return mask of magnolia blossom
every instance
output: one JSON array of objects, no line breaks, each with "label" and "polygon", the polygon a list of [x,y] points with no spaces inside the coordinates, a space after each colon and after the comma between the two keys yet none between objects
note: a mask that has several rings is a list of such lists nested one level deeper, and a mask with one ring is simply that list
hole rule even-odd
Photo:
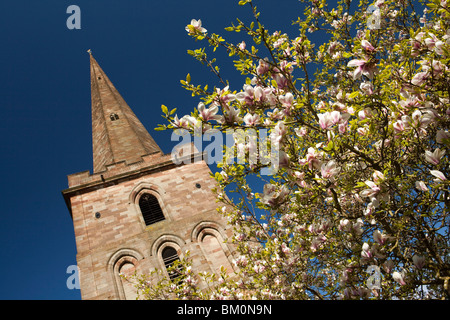
[{"label": "magnolia blossom", "polygon": [[361,45],[365,51],[370,52],[372,52],[376,50],[369,41],[365,40],[362,40],[361,43]]},{"label": "magnolia blossom", "polygon": [[398,119],[395,123],[394,121],[393,127],[396,132],[401,132],[405,130],[405,126],[403,121],[399,120]]},{"label": "magnolia blossom", "polygon": [[421,270],[425,265],[425,261],[426,261],[425,257],[417,255],[414,255],[412,259],[414,264],[417,269]]},{"label": "magnolia blossom", "polygon": [[286,245],[287,244],[283,242],[281,246],[281,249],[284,254],[289,254],[291,251],[291,249]]},{"label": "magnolia blossom", "polygon": [[423,71],[428,73],[431,74],[432,73],[434,77],[441,75],[445,68],[446,68],[440,61],[434,60],[431,62],[431,66],[427,60],[422,60],[424,61],[421,61]]},{"label": "magnolia blossom", "polygon": [[369,259],[373,258],[373,254],[370,249],[369,245],[366,243],[364,243],[362,247],[362,249],[361,254],[362,258]]},{"label": "magnolia blossom", "polygon": [[286,126],[285,125],[283,121],[279,121],[274,128],[270,136],[271,138],[272,143],[274,143],[277,145],[283,143],[283,140],[287,132]]},{"label": "magnolia blossom", "polygon": [[187,120],[186,116],[183,116],[180,120],[177,115],[177,113],[174,117],[174,121],[173,123],[176,127],[181,128],[188,129],[189,125],[189,121]]},{"label": "magnolia blossom", "polygon": [[341,168],[337,166],[336,162],[333,159],[326,164],[322,164],[321,168],[321,172],[322,176],[324,179],[328,179],[332,178],[338,174],[340,172]]},{"label": "magnolia blossom", "polygon": [[353,74],[353,78],[354,80],[359,79],[363,75],[367,76],[369,79],[373,79],[373,77],[376,72],[376,67],[373,65],[369,63],[367,59],[355,59],[350,61],[347,65],[349,67],[358,67],[354,70]]},{"label": "magnolia blossom", "polygon": [[[277,84],[278,88],[282,89],[286,88],[288,84],[288,80],[282,73],[278,72],[272,75],[272,77],[275,81]],[[276,69],[275,67],[274,71]]]},{"label": "magnolia blossom", "polygon": [[429,124],[433,121],[434,117],[434,115],[432,111],[426,111],[423,113],[419,110],[415,110],[412,114],[411,116],[405,115],[404,114],[401,118],[402,125],[404,130],[409,130],[412,128],[416,128],[418,131],[420,135],[425,135],[427,131],[426,130]]},{"label": "magnolia blossom", "polygon": [[370,82],[366,82],[368,81],[361,83],[360,87],[361,91],[363,91],[364,94],[369,95],[373,94],[373,84]]},{"label": "magnolia blossom", "polygon": [[322,129],[326,129],[333,125],[338,123],[340,121],[341,117],[341,115],[339,111],[333,111],[331,112],[327,112],[318,114],[319,120],[319,124]]},{"label": "magnolia blossom", "polygon": [[269,65],[266,59],[264,60],[260,59],[259,61],[258,68],[257,66],[256,71],[258,75],[262,75],[268,72],[269,70]]},{"label": "magnolia blossom", "polygon": [[420,72],[415,75],[414,76],[411,80],[411,82],[413,85],[420,86],[424,83],[426,82],[426,81],[429,77],[430,76],[428,72]]},{"label": "magnolia blossom", "polygon": [[208,110],[205,106],[204,103],[200,102],[198,105],[198,109],[200,116],[204,121],[215,120],[221,120],[222,118],[222,116],[215,114],[218,112],[218,108],[216,105],[212,105]]},{"label": "magnolia blossom", "polygon": [[445,43],[442,41],[438,40],[435,44],[434,52],[435,51],[437,55],[442,55],[444,54],[443,47]]},{"label": "magnolia blossom", "polygon": [[297,136],[302,137],[304,137],[307,133],[307,129],[304,127],[300,127],[302,128],[294,128],[294,132],[295,132]]},{"label": "magnolia blossom", "polygon": [[257,114],[253,114],[247,113],[244,117],[243,119],[246,125],[249,126],[254,126],[258,124],[260,124],[261,120],[260,121],[260,116]]},{"label": "magnolia blossom", "polygon": [[406,282],[404,280],[404,276],[403,274],[396,271],[392,274],[393,279],[401,285],[406,285]]},{"label": "magnolia blossom", "polygon": [[244,91],[238,93],[234,96],[236,100],[247,105],[251,106],[259,102],[266,102],[273,106],[276,102],[275,97],[272,92],[272,88],[264,88],[260,86],[256,86],[254,87],[250,85],[246,84],[243,87]]},{"label": "magnolia blossom", "polygon": [[207,31],[206,29],[202,27],[202,24],[201,20],[192,19],[190,24],[186,26],[185,30],[189,33],[192,34],[197,33],[195,32],[206,33]]},{"label": "magnolia blossom", "polygon": [[315,168],[316,169],[320,168],[321,161],[318,159],[322,157],[322,152],[317,152],[314,148],[310,147],[308,149],[308,152],[305,159],[300,159],[299,162],[302,165],[308,163],[309,169]]},{"label": "magnolia blossom", "polygon": [[347,219],[341,219],[339,223],[339,230],[344,231],[349,231],[351,227],[351,224],[349,220]]},{"label": "magnolia blossom", "polygon": [[279,97],[279,100],[284,108],[285,108],[285,113],[286,115],[290,115],[292,107],[294,106],[294,98],[293,94],[289,92],[286,95],[282,96]]},{"label": "magnolia blossom", "polygon": [[281,150],[279,151],[278,166],[283,167],[289,167],[290,160],[289,155],[285,152]]},{"label": "magnolia blossom", "polygon": [[226,86],[221,90],[217,88],[216,89],[217,98],[213,99],[215,100],[214,103],[221,105],[226,109],[230,108],[229,107],[228,103],[235,100],[235,95],[231,93],[229,93],[229,86]]},{"label": "magnolia blossom", "polygon": [[373,233],[373,237],[376,242],[381,245],[385,244],[388,238],[388,236],[382,233],[378,230],[375,230]]},{"label": "magnolia blossom", "polygon": [[360,196],[363,197],[367,197],[371,198],[376,196],[380,191],[381,190],[379,186],[378,186],[372,181],[368,180],[364,182],[369,188],[370,189],[366,189],[360,192]]},{"label": "magnolia blossom", "polygon": [[358,112],[358,117],[362,120],[367,119],[365,118],[370,118],[372,115],[372,109],[368,108],[366,108]]},{"label": "magnolia blossom", "polygon": [[438,148],[433,152],[426,150],[425,153],[425,160],[430,163],[434,165],[438,165],[440,163],[440,159],[445,155],[445,150],[441,150]]},{"label": "magnolia blossom", "polygon": [[290,193],[288,188],[284,185],[278,189],[275,185],[269,184],[265,184],[263,189],[263,193],[261,196],[261,202],[266,205],[273,206],[282,202],[287,196]]},{"label": "magnolia blossom", "polygon": [[230,107],[224,112],[224,116],[223,117],[226,123],[241,123],[243,119],[239,116],[239,110],[232,107]]},{"label": "magnolia blossom", "polygon": [[428,191],[428,189],[426,185],[423,181],[416,181],[415,184],[416,189],[420,190],[421,191]]},{"label": "magnolia blossom", "polygon": [[435,170],[430,170],[430,173],[437,178],[435,181],[438,182],[447,180],[445,176],[441,171]]}]

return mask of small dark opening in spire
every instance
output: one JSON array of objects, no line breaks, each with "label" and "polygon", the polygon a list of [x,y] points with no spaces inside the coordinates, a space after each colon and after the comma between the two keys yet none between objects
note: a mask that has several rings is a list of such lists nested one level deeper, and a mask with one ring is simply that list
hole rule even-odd
[{"label": "small dark opening in spire", "polygon": [[115,113],[111,113],[110,116],[111,121],[114,121],[119,119],[119,116]]}]

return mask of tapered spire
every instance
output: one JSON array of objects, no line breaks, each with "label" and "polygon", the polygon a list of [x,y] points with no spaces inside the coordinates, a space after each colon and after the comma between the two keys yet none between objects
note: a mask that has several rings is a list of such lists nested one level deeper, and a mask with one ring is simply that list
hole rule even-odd
[{"label": "tapered spire", "polygon": [[122,97],[96,61],[93,56],[91,50],[88,50],[90,57],[91,87],[92,115],[93,162],[94,168],[94,173],[100,172],[106,170],[106,166],[117,162],[124,161],[128,164],[140,161],[142,156],[162,151],[139,120]]}]

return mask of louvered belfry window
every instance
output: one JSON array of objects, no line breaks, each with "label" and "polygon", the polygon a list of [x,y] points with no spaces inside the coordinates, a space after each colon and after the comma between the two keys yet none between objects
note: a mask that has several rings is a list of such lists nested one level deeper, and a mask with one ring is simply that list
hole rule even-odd
[{"label": "louvered belfry window", "polygon": [[[174,248],[170,247],[166,247],[162,252],[162,256],[166,269],[169,269],[178,259],[179,261],[179,257],[176,250]],[[177,268],[173,269],[169,272],[169,276],[170,280],[174,280],[180,276],[180,273],[177,266]]]},{"label": "louvered belfry window", "polygon": [[146,193],[141,196],[139,200],[139,204],[145,223],[147,226],[157,222],[165,219],[157,198],[151,194]]}]

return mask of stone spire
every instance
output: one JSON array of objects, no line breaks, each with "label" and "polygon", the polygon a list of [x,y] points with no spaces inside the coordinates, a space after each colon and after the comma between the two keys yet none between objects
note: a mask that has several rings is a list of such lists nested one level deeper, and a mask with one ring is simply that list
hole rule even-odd
[{"label": "stone spire", "polygon": [[88,50],[90,57],[91,87],[92,115],[93,162],[94,174],[106,170],[106,166],[117,162],[124,161],[128,164],[141,161],[141,156],[162,151],[122,97],[96,61],[93,56],[91,50]]}]

